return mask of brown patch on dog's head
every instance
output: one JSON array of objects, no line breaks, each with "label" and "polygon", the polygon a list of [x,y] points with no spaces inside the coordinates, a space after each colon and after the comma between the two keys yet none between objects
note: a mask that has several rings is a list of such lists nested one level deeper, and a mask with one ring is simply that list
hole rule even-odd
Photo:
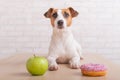
[{"label": "brown patch on dog's head", "polygon": [[57,14],[57,9],[51,8],[46,12],[45,11],[44,15],[46,18],[50,18],[51,19],[51,23],[54,28],[54,21],[57,16],[56,12]]},{"label": "brown patch on dog's head", "polygon": [[59,9],[54,9],[52,13],[51,14],[51,18],[50,16],[52,26],[54,27],[55,25],[54,24],[55,20],[57,17],[58,16],[57,11]]},{"label": "brown patch on dog's head", "polygon": [[70,12],[69,9],[62,9],[62,13],[67,23],[67,26],[70,26],[72,22],[72,17]]},{"label": "brown patch on dog's head", "polygon": [[65,19],[66,19],[67,25],[68,26],[70,26],[72,22],[72,18],[77,16],[78,14],[78,12],[71,7],[70,7],[66,9],[62,9],[62,13]]}]

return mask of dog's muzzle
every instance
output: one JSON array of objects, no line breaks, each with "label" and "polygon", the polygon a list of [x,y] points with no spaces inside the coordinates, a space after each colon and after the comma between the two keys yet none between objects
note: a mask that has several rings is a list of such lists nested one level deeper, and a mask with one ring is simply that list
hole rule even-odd
[{"label": "dog's muzzle", "polygon": [[63,24],[64,24],[63,20],[59,20],[57,23],[59,29],[60,29],[64,28]]}]

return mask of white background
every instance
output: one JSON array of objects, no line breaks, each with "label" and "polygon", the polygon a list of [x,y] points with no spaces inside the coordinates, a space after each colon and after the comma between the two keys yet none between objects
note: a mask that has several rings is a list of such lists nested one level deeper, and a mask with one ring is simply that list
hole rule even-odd
[{"label": "white background", "polygon": [[100,54],[113,61],[113,62],[120,63],[120,0],[0,0],[0,58],[4,58],[5,57],[13,54],[28,53],[42,53],[47,54],[50,40],[50,37],[52,32],[52,28],[49,19],[46,19],[43,15],[50,7],[59,8],[66,8],[70,6],[74,8],[79,12],[79,16],[73,19],[73,23],[71,27],[72,27],[73,33],[78,42],[82,45],[83,51],[83,53],[87,53],[91,54],[93,53]]}]

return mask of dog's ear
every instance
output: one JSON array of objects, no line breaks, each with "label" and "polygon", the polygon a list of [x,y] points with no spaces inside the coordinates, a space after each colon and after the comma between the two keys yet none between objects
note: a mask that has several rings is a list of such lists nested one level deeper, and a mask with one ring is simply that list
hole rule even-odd
[{"label": "dog's ear", "polygon": [[45,11],[44,15],[46,18],[50,18],[51,16],[51,14],[54,9],[52,8],[51,8],[46,12]]},{"label": "dog's ear", "polygon": [[79,13],[71,7],[68,8],[70,12],[72,17],[76,17]]}]

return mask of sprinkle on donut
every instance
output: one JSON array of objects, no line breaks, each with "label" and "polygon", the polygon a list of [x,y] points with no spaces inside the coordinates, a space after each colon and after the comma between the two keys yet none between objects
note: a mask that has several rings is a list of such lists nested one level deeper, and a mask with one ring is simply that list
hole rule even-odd
[{"label": "sprinkle on donut", "polygon": [[88,63],[90,64],[85,64],[81,65],[80,69],[86,70],[89,71],[102,71],[107,70],[106,66],[105,66],[102,64],[96,64]]}]

